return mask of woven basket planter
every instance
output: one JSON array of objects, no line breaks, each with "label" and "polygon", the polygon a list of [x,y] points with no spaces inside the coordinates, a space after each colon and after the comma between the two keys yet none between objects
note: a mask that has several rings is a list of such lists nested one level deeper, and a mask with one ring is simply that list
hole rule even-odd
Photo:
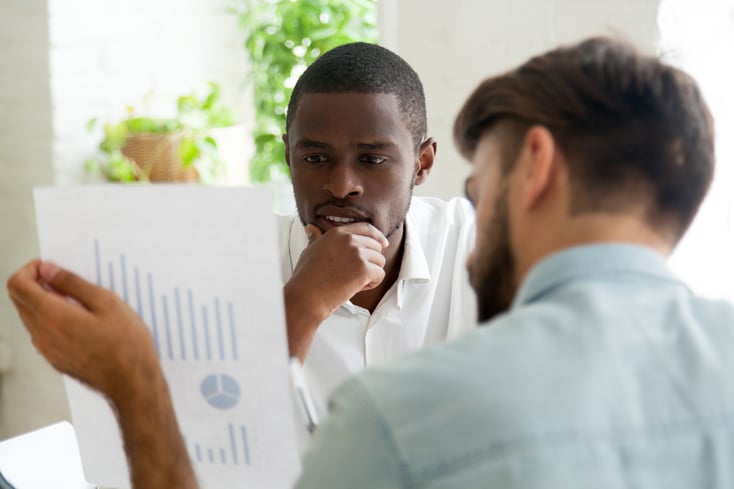
[{"label": "woven basket planter", "polygon": [[[136,134],[128,136],[121,149],[124,155],[134,161],[142,173],[152,182],[197,182],[201,181],[200,175],[194,166],[184,168],[179,157],[179,145],[182,138],[182,133],[170,133],[168,134]],[[242,124],[232,126],[213,128],[208,131],[209,135],[216,140],[219,154],[225,165],[220,174],[216,177],[216,183],[230,185],[249,185],[248,164],[252,149],[248,147],[249,136],[246,127]]]},{"label": "woven basket planter", "polygon": [[184,169],[179,156],[179,146],[182,136],[179,132],[170,134],[136,134],[128,137],[121,149],[122,153],[136,163],[142,173],[152,182],[199,182],[198,171],[192,166]]}]

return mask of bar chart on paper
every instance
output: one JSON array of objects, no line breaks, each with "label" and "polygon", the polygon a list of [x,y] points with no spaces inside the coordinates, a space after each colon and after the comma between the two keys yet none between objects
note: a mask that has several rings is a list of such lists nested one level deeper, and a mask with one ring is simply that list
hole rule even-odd
[{"label": "bar chart on paper", "polygon": [[[274,220],[269,208],[269,196],[256,189],[228,189],[197,186],[155,186],[142,187],[116,186],[39,189],[35,193],[40,245],[44,259],[51,259],[118,295],[147,325],[169,388],[184,442],[202,488],[235,487],[290,487],[300,469],[288,379],[287,348]],[[128,468],[114,414],[103,397],[70,378],[64,380],[87,480],[101,486],[129,488]],[[166,203],[165,219],[150,210],[159,208]]]},{"label": "bar chart on paper", "polygon": [[[124,251],[112,256],[104,252],[100,239],[94,239],[95,283],[116,292],[149,326],[158,355],[164,364],[225,362],[239,360],[233,303],[214,296],[207,300],[195,296],[191,288],[176,285],[170,290],[159,286],[154,272],[143,270],[132,261]],[[247,425],[228,422],[218,427],[227,434],[217,438],[229,440],[226,446],[212,447],[191,439],[183,426],[184,438],[192,460],[202,464],[241,465],[247,466],[251,464]],[[199,395],[213,409],[225,411],[236,406],[240,400],[241,390],[239,383],[232,375],[215,371],[204,376],[199,386]]]},{"label": "bar chart on paper", "polygon": [[[196,297],[191,288],[176,285],[170,290],[159,286],[154,273],[140,268],[123,251],[111,257],[104,249],[99,239],[94,239],[94,255],[95,283],[116,292],[143,319],[150,329],[159,358],[164,364],[181,363],[196,363],[200,365],[238,360],[237,333],[233,303],[214,296],[208,300]],[[182,426],[185,441],[192,461],[201,464],[210,464],[251,466],[251,459],[247,425],[240,423],[225,422],[218,427],[209,427],[210,431],[218,429],[226,433],[216,438],[229,441],[225,446],[213,446],[197,441],[186,435],[186,427]],[[239,383],[234,376],[216,370],[205,375],[199,385],[199,395],[212,409],[224,411],[234,408],[240,402],[241,390]]]},{"label": "bar chart on paper", "polygon": [[191,289],[178,286],[169,291],[157,289],[155,275],[149,271],[141,271],[137,265],[130,264],[125,253],[120,253],[116,260],[103,257],[99,240],[94,240],[96,284],[108,288],[122,297],[150,327],[159,357],[172,361],[187,361],[238,360],[237,343],[237,335],[232,302],[215,297],[208,302],[195,299]]}]

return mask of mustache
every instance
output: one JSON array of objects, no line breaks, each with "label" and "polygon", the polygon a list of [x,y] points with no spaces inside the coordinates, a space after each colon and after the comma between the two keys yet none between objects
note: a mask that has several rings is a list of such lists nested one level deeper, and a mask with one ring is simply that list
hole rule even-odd
[{"label": "mustache", "polygon": [[368,210],[363,206],[351,200],[347,199],[334,199],[329,201],[320,203],[315,206],[313,210],[314,214],[318,214],[320,210],[321,210],[327,207],[335,207],[355,210],[361,214],[365,215],[369,214]]}]

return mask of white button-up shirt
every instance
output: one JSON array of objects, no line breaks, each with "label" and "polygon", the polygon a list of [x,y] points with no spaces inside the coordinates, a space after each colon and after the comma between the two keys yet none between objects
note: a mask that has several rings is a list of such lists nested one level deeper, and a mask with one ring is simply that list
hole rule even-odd
[{"label": "white button-up shirt", "polygon": [[[331,392],[351,375],[368,366],[456,337],[476,325],[476,299],[469,283],[465,265],[469,253],[473,247],[475,231],[473,210],[467,200],[457,198],[447,202],[433,198],[414,197],[406,217],[405,236],[405,247],[398,279],[385,294],[373,313],[348,301],[342,305],[318,328],[304,365],[305,376],[318,413],[322,416],[327,412],[326,401]],[[308,242],[304,227],[297,216],[280,216],[279,221],[280,246],[284,283],[291,277],[293,270]]]}]

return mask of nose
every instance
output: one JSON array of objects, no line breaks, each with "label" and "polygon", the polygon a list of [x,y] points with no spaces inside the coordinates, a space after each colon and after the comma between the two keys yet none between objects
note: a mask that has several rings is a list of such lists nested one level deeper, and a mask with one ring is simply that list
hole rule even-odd
[{"label": "nose", "polygon": [[323,189],[339,200],[349,197],[354,197],[362,194],[363,188],[360,177],[353,165],[345,162],[338,162],[331,166],[327,179],[324,183]]}]

